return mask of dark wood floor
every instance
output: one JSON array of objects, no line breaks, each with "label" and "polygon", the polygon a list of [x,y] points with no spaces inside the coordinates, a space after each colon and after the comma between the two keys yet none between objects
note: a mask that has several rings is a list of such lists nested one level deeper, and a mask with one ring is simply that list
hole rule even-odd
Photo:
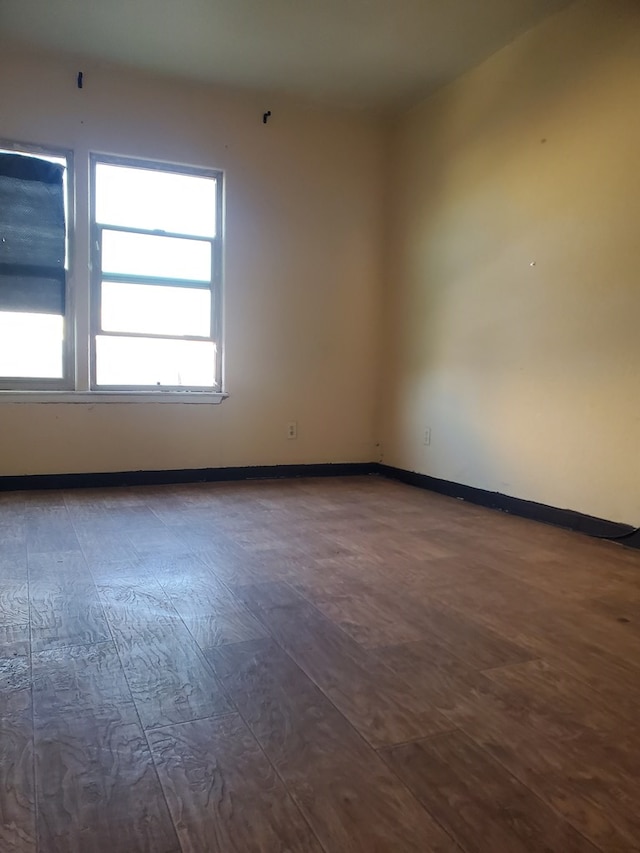
[{"label": "dark wood floor", "polygon": [[640,553],[373,478],[0,494],[0,849],[4,853],[395,853],[499,853],[640,851]]}]

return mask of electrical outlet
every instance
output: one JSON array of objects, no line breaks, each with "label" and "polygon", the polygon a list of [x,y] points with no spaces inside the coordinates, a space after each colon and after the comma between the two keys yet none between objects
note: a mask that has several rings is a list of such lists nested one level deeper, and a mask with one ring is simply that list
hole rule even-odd
[{"label": "electrical outlet", "polygon": [[292,421],[287,424],[287,439],[292,440],[297,439],[297,421]]},{"label": "electrical outlet", "polygon": [[424,431],[423,439],[423,443],[425,446],[429,446],[431,441],[431,429],[430,427],[426,427]]}]

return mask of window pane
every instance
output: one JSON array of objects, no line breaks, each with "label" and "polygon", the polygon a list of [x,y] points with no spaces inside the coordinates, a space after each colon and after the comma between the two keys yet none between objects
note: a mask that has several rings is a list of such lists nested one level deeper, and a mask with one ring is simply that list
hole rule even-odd
[{"label": "window pane", "polygon": [[105,230],[103,234],[102,251],[102,271],[106,273],[138,275],[153,277],[183,279],[206,282],[211,280],[211,246],[209,242]]},{"label": "window pane", "polygon": [[106,385],[125,386],[185,386],[214,387],[216,349],[214,342],[208,342],[98,336],[96,340],[97,366],[97,385],[102,386]]},{"label": "window pane", "polygon": [[210,337],[211,294],[208,289],[102,282],[102,328],[107,331]]},{"label": "window pane", "polygon": [[159,230],[196,236],[213,237],[216,232],[216,179],[156,170],[96,163],[96,221],[100,223],[149,230]]},{"label": "window pane", "polygon": [[0,375],[7,377],[24,378],[63,378],[63,317],[56,315],[0,311]]}]

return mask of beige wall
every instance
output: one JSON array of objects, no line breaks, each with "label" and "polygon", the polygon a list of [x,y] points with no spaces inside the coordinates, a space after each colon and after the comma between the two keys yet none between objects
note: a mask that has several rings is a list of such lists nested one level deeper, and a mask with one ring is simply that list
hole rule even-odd
[{"label": "beige wall", "polygon": [[[384,462],[490,490],[640,525],[640,5],[633,0],[585,0],[547,21],[404,117],[397,134],[393,242],[386,308],[392,343],[382,412]],[[423,446],[424,426],[432,427],[431,446]]]},{"label": "beige wall", "polygon": [[[314,462],[370,461],[374,454],[375,361],[377,352],[382,214],[383,135],[378,121],[365,116],[249,94],[218,90],[62,58],[39,56],[5,46],[0,51],[0,138],[73,148],[78,165],[86,164],[89,150],[223,168],[227,178],[226,253],[226,385],[231,397],[220,406],[149,404],[0,404],[0,475]],[[78,276],[86,277],[87,186],[78,184]],[[299,440],[286,440],[285,424],[298,420]],[[84,70],[85,89],[76,89],[76,72]],[[269,108],[273,115],[265,128],[261,114]]]},{"label": "beige wall", "polygon": [[[396,125],[392,148],[385,128],[374,118],[284,100],[208,88],[82,62],[86,88],[75,88],[76,61],[4,49],[0,53],[0,137],[70,147],[84,164],[90,150],[220,167],[227,175],[226,327],[228,400],[222,406],[147,404],[0,404],[0,474],[175,468],[304,462],[363,461],[378,458],[377,439],[386,463],[485,488],[630,523],[640,523],[640,395],[636,387],[640,364],[640,8],[634,0],[579,0],[572,7],[538,27],[407,115]],[[79,268],[86,262],[86,185],[78,186]],[[286,441],[285,422],[299,421],[299,440]],[[274,113],[266,129],[260,119],[266,108]],[[424,428],[432,429],[431,446],[423,445]],[[381,278],[388,284],[381,307]]]}]

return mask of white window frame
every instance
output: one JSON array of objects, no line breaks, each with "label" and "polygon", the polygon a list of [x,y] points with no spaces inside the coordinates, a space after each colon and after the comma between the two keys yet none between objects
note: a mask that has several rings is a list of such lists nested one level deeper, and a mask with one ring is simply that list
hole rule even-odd
[{"label": "white window frame", "polygon": [[[143,159],[118,157],[93,153],[90,156],[90,258],[91,271],[90,298],[91,311],[90,334],[90,388],[95,391],[126,392],[137,391],[154,394],[170,392],[183,393],[221,393],[223,377],[222,362],[223,355],[222,338],[222,275],[223,173],[219,170],[182,166]],[[102,230],[197,240],[211,244],[211,271],[210,284],[211,304],[210,333],[209,337],[140,333],[111,332],[101,329],[101,288],[103,280],[148,283],[154,283],[159,285],[181,287],[185,284],[167,279],[126,275],[118,276],[101,273]],[[214,237],[205,237],[113,225],[102,225],[96,222],[96,167],[100,164],[114,165],[209,178],[216,181],[216,207],[215,214],[216,230]],[[96,375],[96,339],[98,335],[107,336],[170,340],[211,341],[216,348],[214,386],[162,386],[157,389],[152,386],[98,385]]]},{"label": "white window frame", "polygon": [[[53,145],[28,143],[0,139],[0,148],[12,152],[66,158],[67,247],[66,262],[63,368],[63,379],[0,377],[0,403],[161,403],[218,404],[228,397],[224,385],[225,365],[223,292],[225,175],[222,170],[90,152],[87,158],[75,158],[72,150]],[[95,336],[99,329],[99,314],[100,264],[95,262],[96,233],[99,229],[95,222],[95,166],[97,162],[132,166],[216,178],[216,236],[212,238],[211,317],[211,337],[202,340],[212,340],[216,346],[215,387],[125,386],[115,387],[95,386]],[[76,187],[87,187],[89,191],[88,212],[76,203]],[[88,252],[78,250],[78,236],[84,245],[88,241]]]},{"label": "white window frame", "polygon": [[65,171],[65,219],[66,241],[65,264],[65,311],[63,317],[63,351],[62,355],[63,373],[62,378],[30,377],[10,377],[0,376],[0,402],[4,397],[6,392],[49,392],[70,391],[75,387],[75,349],[74,318],[75,314],[74,295],[71,283],[71,271],[73,267],[74,225],[75,220],[74,167],[73,151],[55,146],[40,145],[0,139],[0,150],[7,151],[12,153],[64,159],[66,164]]}]

